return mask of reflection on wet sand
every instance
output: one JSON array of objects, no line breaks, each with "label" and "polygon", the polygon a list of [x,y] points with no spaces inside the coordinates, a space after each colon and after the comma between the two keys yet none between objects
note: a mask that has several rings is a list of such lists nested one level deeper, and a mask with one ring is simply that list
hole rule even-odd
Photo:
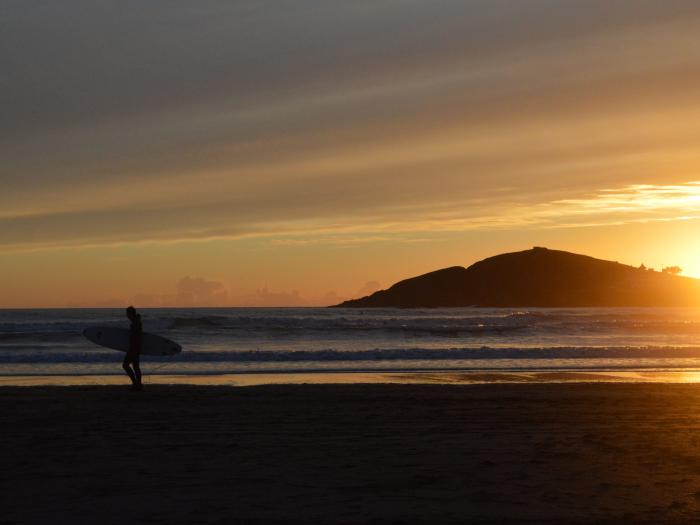
[{"label": "reflection on wet sand", "polygon": [[[594,371],[590,372],[574,371],[478,372],[465,371],[455,372],[407,372],[393,373],[389,372],[315,373],[256,373],[196,375],[152,375],[144,379],[144,384],[218,385],[225,386],[247,386],[283,384],[479,384],[502,383],[693,383],[700,382],[700,370],[668,370],[648,371]],[[114,375],[27,375],[25,376],[0,376],[0,386],[62,386],[85,385],[117,385],[126,384],[123,377]]]}]

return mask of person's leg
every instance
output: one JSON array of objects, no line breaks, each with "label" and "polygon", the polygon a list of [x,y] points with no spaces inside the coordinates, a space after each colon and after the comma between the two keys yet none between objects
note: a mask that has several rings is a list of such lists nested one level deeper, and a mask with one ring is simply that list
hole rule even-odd
[{"label": "person's leg", "polygon": [[136,376],[134,372],[129,365],[130,365],[131,360],[131,356],[127,353],[127,354],[124,359],[122,364],[123,368],[131,380],[133,385],[137,384],[137,381]]},{"label": "person's leg", "polygon": [[140,368],[140,355],[136,354],[132,360],[132,364],[135,376],[135,385],[140,387],[142,384],[142,379],[141,381],[142,376]]}]

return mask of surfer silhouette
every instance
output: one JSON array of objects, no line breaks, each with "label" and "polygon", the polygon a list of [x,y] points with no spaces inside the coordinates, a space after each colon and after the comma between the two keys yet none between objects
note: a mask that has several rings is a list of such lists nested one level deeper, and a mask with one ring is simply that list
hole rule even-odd
[{"label": "surfer silhouette", "polygon": [[126,310],[126,315],[130,322],[129,350],[127,352],[122,365],[132,382],[132,390],[141,390],[142,386],[140,364],[140,360],[142,333],[142,326],[141,317],[133,306],[129,306]]}]

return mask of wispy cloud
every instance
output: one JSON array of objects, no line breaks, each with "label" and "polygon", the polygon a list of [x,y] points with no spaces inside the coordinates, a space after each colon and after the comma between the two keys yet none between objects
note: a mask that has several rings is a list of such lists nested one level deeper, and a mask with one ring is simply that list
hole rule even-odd
[{"label": "wispy cloud", "polygon": [[0,127],[0,250],[228,239],[268,238],[272,247],[330,245],[345,247],[384,242],[421,242],[421,232],[574,227],[694,218],[698,214],[694,183],[663,186],[628,185],[633,182],[690,180],[700,164],[697,154],[699,107],[697,103],[700,9],[697,2],[574,0],[567,2],[361,0],[330,6],[320,0],[301,0],[293,5],[262,0],[253,7],[244,2],[150,2],[148,6],[96,7],[86,0],[77,0],[64,7],[18,3],[8,11],[0,58],[7,70]]},{"label": "wispy cloud", "polygon": [[[82,235],[71,237],[71,225],[86,218],[80,214],[65,223],[65,237],[56,239],[56,228],[53,232],[54,240],[44,239],[38,226],[44,218],[25,221],[24,230],[32,234],[20,239],[17,228],[6,230],[4,237],[0,232],[0,245],[15,250],[132,243],[168,243],[197,240],[234,239],[265,239],[274,247],[331,245],[349,247],[375,243],[413,243],[434,241],[433,234],[443,232],[597,227],[638,223],[681,221],[700,218],[700,180],[685,183],[667,185],[637,184],[586,192],[575,198],[534,199],[531,194],[525,200],[516,192],[506,189],[492,193],[489,197],[449,201],[365,207],[350,215],[347,207],[340,207],[334,213],[326,208],[300,210],[298,206],[281,207],[280,213],[288,217],[288,221],[270,220],[253,215],[233,228],[228,226],[236,217],[225,204],[200,208],[175,208],[154,214],[150,232],[123,230],[119,212],[101,212],[93,217],[93,238]],[[183,215],[188,218],[188,224],[178,223],[178,218]],[[54,227],[60,226],[65,217],[57,216]],[[105,231],[97,231],[106,224],[110,226]]]},{"label": "wispy cloud", "polygon": [[595,193],[580,198],[558,200],[542,205],[535,215],[543,224],[553,227],[578,227],[661,221],[686,220],[700,217],[700,181],[691,181],[683,184],[669,185],[638,184],[619,188],[603,189]]},{"label": "wispy cloud", "polygon": [[[691,181],[686,183],[670,185],[637,184],[616,188],[606,188],[571,199],[559,199],[525,204],[515,201],[508,201],[506,196],[501,202],[494,199],[469,202],[446,203],[434,210],[413,210],[411,221],[387,217],[385,221],[378,220],[370,224],[358,224],[344,228],[338,228],[338,232],[366,232],[364,237],[356,235],[346,239],[348,244],[378,241],[418,242],[427,241],[431,237],[400,237],[407,234],[464,231],[491,230],[577,228],[656,222],[682,221],[700,218],[700,181]],[[308,244],[341,243],[344,237],[314,236],[316,237],[274,240],[280,244]],[[377,232],[385,232],[386,236],[378,236]],[[465,214],[464,209],[474,211]]]},{"label": "wispy cloud", "polygon": [[455,211],[446,212],[431,220],[413,223],[416,230],[465,230],[531,228],[563,228],[605,226],[637,223],[700,219],[700,181],[691,181],[683,184],[667,185],[637,184],[616,188],[606,188],[571,199],[558,199],[531,204],[513,203],[500,204],[492,203],[492,214],[459,217]]}]

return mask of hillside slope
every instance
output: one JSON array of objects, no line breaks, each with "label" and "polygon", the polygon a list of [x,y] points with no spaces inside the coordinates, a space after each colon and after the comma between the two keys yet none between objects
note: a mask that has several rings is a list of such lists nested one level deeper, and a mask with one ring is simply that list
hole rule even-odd
[{"label": "hillside slope", "polygon": [[363,298],[348,301],[336,306],[343,307],[455,307],[464,306],[509,307],[662,306],[700,306],[700,280],[661,273],[572,253],[537,247],[526,251],[502,254],[479,261],[468,268],[450,267],[398,282],[389,288]]}]

